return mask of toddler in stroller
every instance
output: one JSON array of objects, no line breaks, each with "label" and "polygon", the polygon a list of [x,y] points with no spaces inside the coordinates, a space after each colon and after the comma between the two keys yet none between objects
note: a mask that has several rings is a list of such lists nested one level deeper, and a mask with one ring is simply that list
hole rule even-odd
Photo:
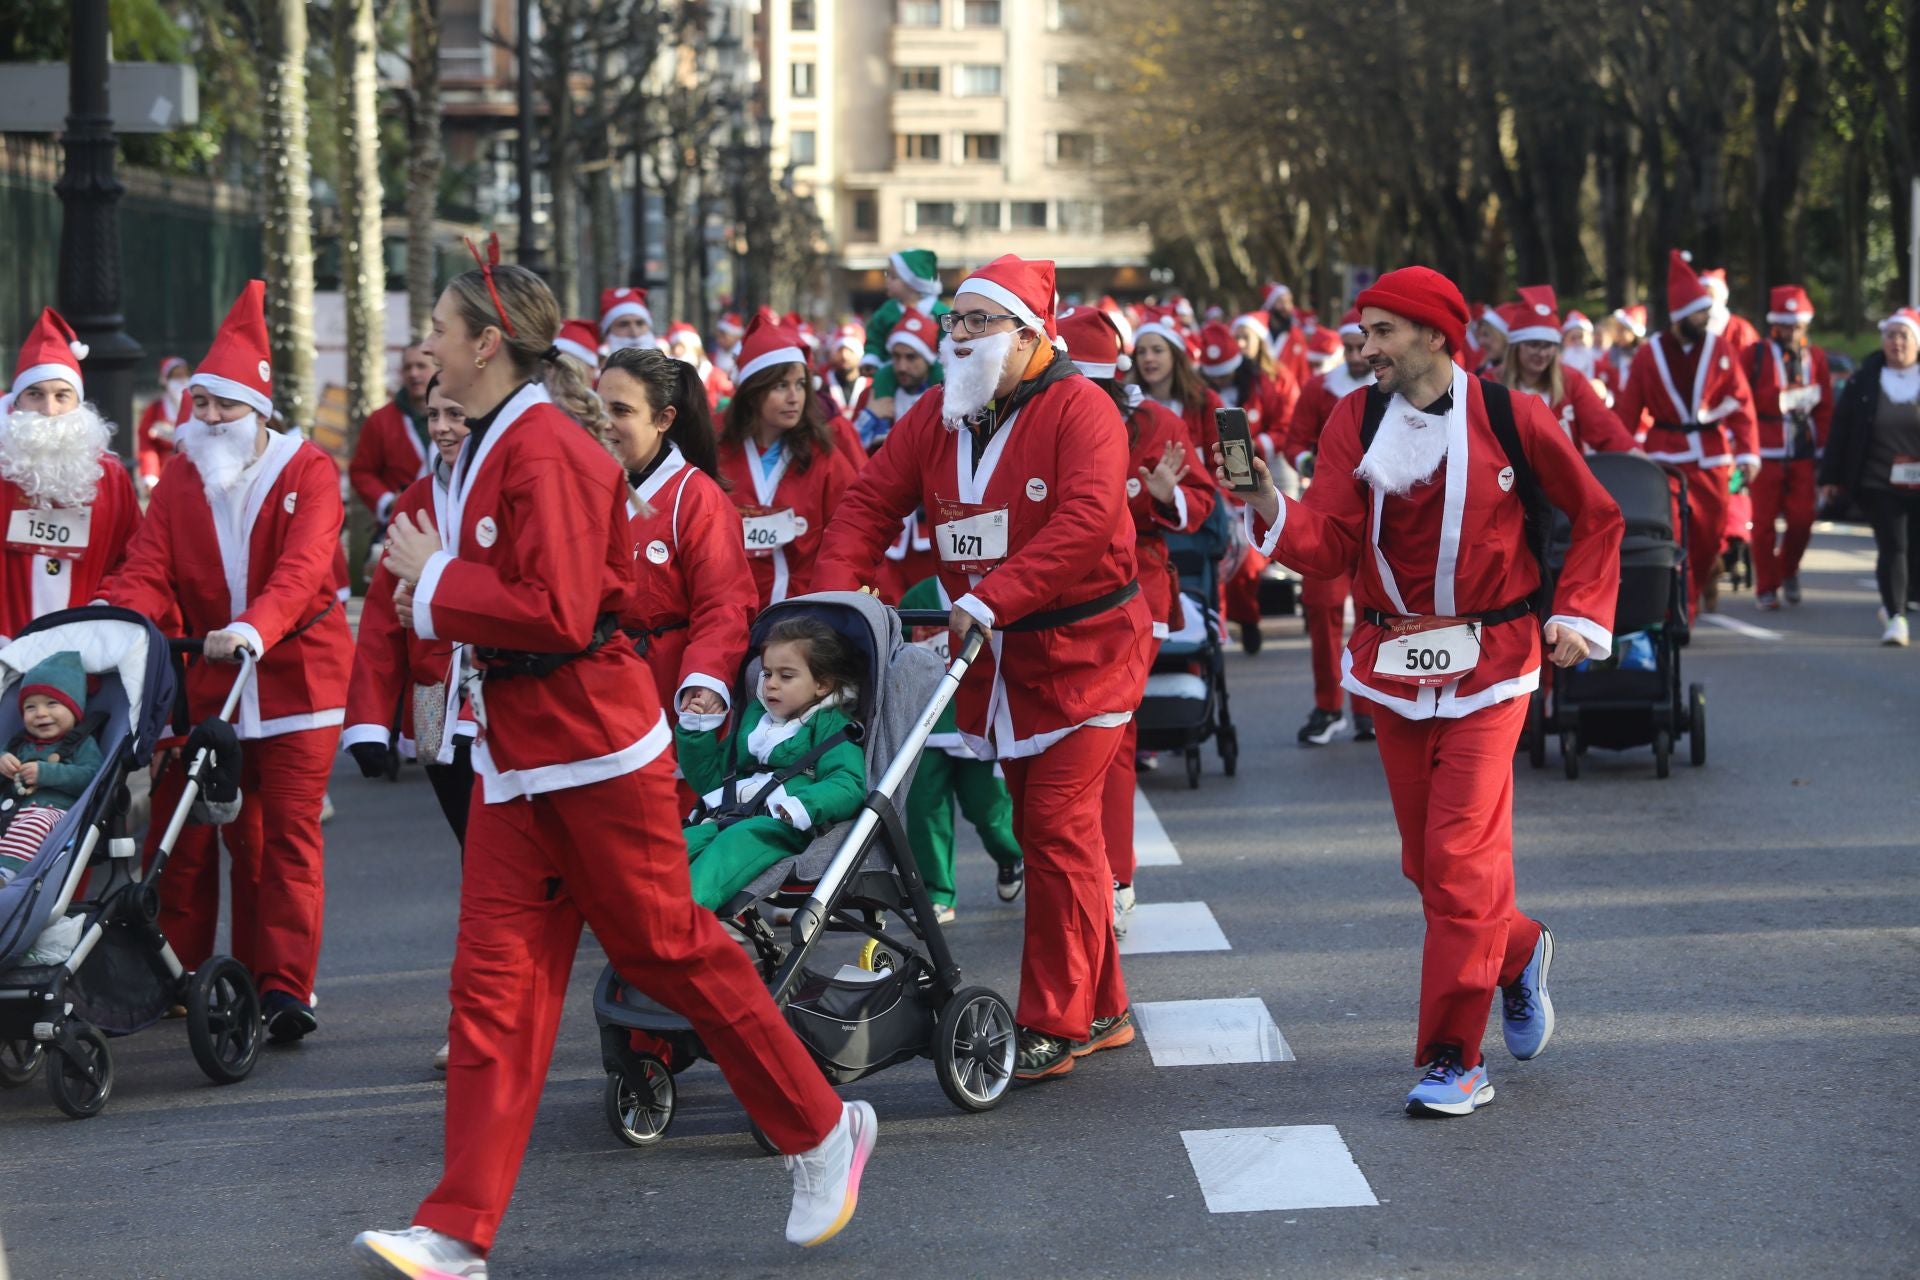
[{"label": "toddler in stroller", "polygon": [[23,729],[0,755],[0,777],[11,783],[12,794],[0,799],[0,882],[7,882],[38,855],[43,842],[67,811],[80,800],[105,761],[94,735],[102,719],[85,717],[86,675],[79,653],[64,650],[44,659],[25,674],[19,690]]}]

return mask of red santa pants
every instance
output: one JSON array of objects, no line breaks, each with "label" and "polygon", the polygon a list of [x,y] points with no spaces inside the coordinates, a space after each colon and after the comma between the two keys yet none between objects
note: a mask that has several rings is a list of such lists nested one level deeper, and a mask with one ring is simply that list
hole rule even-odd
[{"label": "red santa pants", "polygon": [[1101,828],[1107,863],[1112,880],[1117,884],[1132,885],[1136,868],[1134,806],[1137,769],[1138,719],[1130,719],[1120,730],[1121,740],[1106,771],[1101,800]]},{"label": "red santa pants", "polygon": [[795,1154],[818,1145],[839,1120],[841,1103],[774,1004],[752,965],[714,917],[692,901],[686,848],[676,819],[672,756],[664,755],[635,773],[581,787],[490,805],[476,792],[465,844],[458,940],[453,969],[443,1177],[412,1221],[488,1249],[510,1200],[546,1077],[583,919],[625,980],[689,1019],[750,1116],[782,1151]]},{"label": "red santa pants", "polygon": [[[1752,550],[1756,593],[1776,592],[1786,579],[1796,576],[1811,535],[1816,509],[1814,460],[1808,459],[1791,460],[1767,459],[1751,484],[1754,524]],[[1784,536],[1776,534],[1776,519],[1785,516]]]},{"label": "red santa pants", "polygon": [[[249,969],[262,993],[278,989],[308,1003],[314,991],[324,915],[324,846],[319,817],[342,727],[332,726],[242,742],[242,807],[235,821],[220,829],[196,824],[185,827],[161,875],[159,924],[187,969],[197,969],[213,952],[220,905],[220,847],[223,840],[231,860],[229,879],[233,956]],[[151,857],[185,787],[184,762],[167,767],[155,784],[147,852]]]},{"label": "red santa pants", "polygon": [[1123,739],[1122,727],[1079,727],[1039,755],[1001,761],[1014,805],[1014,835],[1025,856],[1026,909],[1017,1022],[1024,1027],[1077,1041],[1089,1037],[1093,1019],[1123,1013],[1128,1004],[1112,922],[1112,876],[1102,836],[1102,800],[1108,772]]},{"label": "red santa pants", "polygon": [[1223,598],[1224,614],[1228,621],[1245,626],[1258,626],[1262,617],[1259,600],[1260,573],[1270,561],[1255,549],[1249,547],[1237,571],[1223,583]]},{"label": "red santa pants", "polygon": [[1436,1047],[1455,1046],[1465,1067],[1477,1065],[1495,989],[1518,978],[1539,939],[1540,927],[1516,908],[1512,844],[1513,758],[1529,699],[1518,697],[1458,719],[1409,720],[1383,705],[1375,709],[1378,744],[1402,841],[1403,874],[1420,890],[1427,928],[1423,951],[1416,1063],[1432,1061]]},{"label": "red santa pants", "polygon": [[1305,578],[1301,587],[1301,600],[1306,632],[1309,639],[1316,709],[1337,713],[1342,707],[1340,676],[1345,607],[1351,592],[1351,576],[1342,575],[1336,578]]},{"label": "red santa pants", "polygon": [[1688,562],[1690,581],[1690,617],[1697,615],[1700,596],[1706,585],[1714,576],[1725,536],[1729,501],[1730,467],[1702,468],[1689,464],[1680,464],[1688,484],[1687,495],[1690,506]]}]

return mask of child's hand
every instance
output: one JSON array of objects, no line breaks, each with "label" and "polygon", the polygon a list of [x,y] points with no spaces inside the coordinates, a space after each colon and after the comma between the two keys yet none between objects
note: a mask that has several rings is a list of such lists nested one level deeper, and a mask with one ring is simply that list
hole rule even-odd
[{"label": "child's hand", "polygon": [[12,752],[0,754],[0,777],[11,779],[18,774],[23,764]]},{"label": "child's hand", "polygon": [[17,781],[30,791],[37,787],[38,776],[40,769],[40,761],[29,761],[19,765],[17,773]]}]

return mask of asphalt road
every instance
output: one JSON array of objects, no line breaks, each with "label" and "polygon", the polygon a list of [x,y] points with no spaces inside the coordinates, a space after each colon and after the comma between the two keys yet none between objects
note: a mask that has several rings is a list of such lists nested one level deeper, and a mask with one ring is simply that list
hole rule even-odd
[{"label": "asphalt road", "polygon": [[[492,1267],[497,1277],[996,1275],[1286,1277],[1910,1276],[1920,1271],[1919,1125],[1904,1086],[1920,1048],[1920,655],[1876,646],[1869,540],[1832,531],[1817,538],[1802,609],[1760,616],[1748,595],[1728,596],[1722,614],[1749,629],[1702,626],[1686,667],[1710,688],[1711,762],[1656,781],[1650,754],[1592,755],[1580,782],[1519,766],[1517,837],[1521,904],[1555,928],[1558,1032],[1546,1056],[1517,1065],[1488,1037],[1497,1103],[1471,1118],[1440,1122],[1406,1119],[1421,914],[1399,867],[1383,780],[1368,745],[1295,746],[1310,697],[1298,622],[1273,620],[1265,653],[1231,658],[1230,680],[1245,753],[1239,778],[1225,779],[1212,756],[1199,791],[1172,768],[1142,778],[1179,863],[1142,870],[1136,940],[1194,946],[1146,924],[1151,905],[1215,924],[1227,948],[1130,955],[1126,976],[1148,1024],[1142,1039],[976,1117],[952,1109],[923,1061],[900,1066],[845,1091],[877,1106],[883,1130],[854,1222],[836,1242],[807,1255],[783,1245],[786,1177],[746,1136],[743,1115],[710,1065],[681,1076],[681,1115],[660,1147],[626,1150],[606,1130],[588,990],[600,953],[586,940],[535,1135]],[[443,1092],[428,1059],[442,1038],[458,876],[456,855],[418,770],[396,785],[368,782],[336,772],[320,1033],[298,1048],[270,1051],[247,1083],[215,1089],[194,1068],[178,1022],[117,1044],[117,1090],[105,1114],[83,1123],[59,1118],[38,1086],[0,1097],[0,1229],[16,1277],[330,1277],[350,1274],[345,1245],[360,1227],[401,1224],[438,1174]],[[971,976],[1013,995],[1021,910],[995,901],[990,862],[966,856],[954,946]],[[1247,1061],[1156,1065],[1155,1056],[1231,1057],[1225,1023],[1247,1011],[1272,1019]],[[1212,1033],[1182,1036],[1182,1012]]]}]

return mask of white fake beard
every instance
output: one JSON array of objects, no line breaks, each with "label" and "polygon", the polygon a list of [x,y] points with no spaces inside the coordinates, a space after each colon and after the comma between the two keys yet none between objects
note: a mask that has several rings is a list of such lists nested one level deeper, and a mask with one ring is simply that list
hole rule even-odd
[{"label": "white fake beard", "polygon": [[[941,357],[945,375],[942,412],[944,425],[951,431],[965,430],[972,418],[993,400],[998,384],[1012,353],[1014,333],[1009,332],[976,338],[970,337],[958,345],[951,334],[942,337]],[[970,353],[962,359],[955,350],[960,345]]]},{"label": "white fake beard", "polygon": [[178,413],[182,396],[186,393],[187,385],[186,381],[169,381],[163,388],[162,402],[164,410],[161,422],[155,425],[164,428],[164,432],[155,432],[165,438],[171,436]]},{"label": "white fake beard", "polygon": [[1583,346],[1566,346],[1562,348],[1561,356],[1562,364],[1586,377],[1591,377],[1597,361],[1597,349],[1591,345]]},{"label": "white fake beard", "polygon": [[259,427],[258,415],[251,413],[241,420],[210,425],[196,418],[177,428],[175,444],[196,467],[210,496],[222,496],[230,492],[254,457]]},{"label": "white fake beard", "polygon": [[607,337],[606,342],[609,352],[626,349],[652,350],[659,348],[659,341],[650,333],[636,335],[619,335]]},{"label": "white fake beard", "polygon": [[0,476],[15,484],[31,502],[64,507],[84,507],[94,502],[101,473],[101,459],[110,446],[111,429],[92,406],[84,405],[67,413],[51,416],[17,409],[0,422]]},{"label": "white fake beard", "polygon": [[1448,415],[1432,416],[1403,408],[1390,412],[1382,422],[1373,442],[1354,474],[1370,484],[1394,494],[1405,495],[1416,485],[1425,482],[1434,475],[1446,457],[1448,445]]}]

